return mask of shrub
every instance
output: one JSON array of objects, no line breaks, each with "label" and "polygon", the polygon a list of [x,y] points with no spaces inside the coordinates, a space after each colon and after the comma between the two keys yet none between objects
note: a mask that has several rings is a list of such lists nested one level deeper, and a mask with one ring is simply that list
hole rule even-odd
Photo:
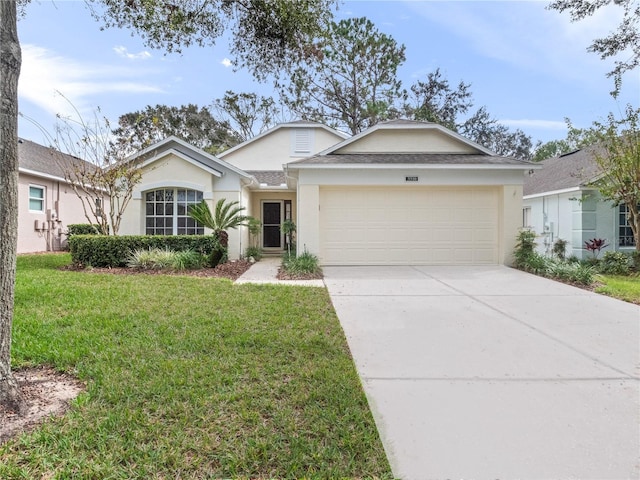
[{"label": "shrub", "polygon": [[77,235],[97,235],[101,234],[100,225],[98,224],[71,224],[67,226],[68,233],[67,234],[68,236]]},{"label": "shrub", "polygon": [[632,269],[637,272],[640,272],[640,251],[634,250],[631,254]]},{"label": "shrub", "polygon": [[175,254],[178,253],[167,249],[153,248],[154,249],[142,250],[144,249],[136,250],[131,253],[126,264],[130,267],[135,268],[155,270],[167,269],[172,268],[175,261]]},{"label": "shrub", "polygon": [[180,270],[197,269],[201,268],[206,264],[205,259],[203,255],[190,249],[182,251],[174,252],[175,256],[174,261],[172,268],[176,270]]},{"label": "shrub", "polygon": [[530,262],[532,256],[536,255],[535,250],[536,243],[535,242],[536,236],[535,232],[529,229],[521,229],[517,236],[517,240],[514,252],[515,264],[516,268],[526,269],[526,265]]},{"label": "shrub", "polygon": [[251,247],[247,247],[245,251],[245,257],[247,258],[252,257],[257,261],[261,259],[262,257],[262,250],[258,247],[253,246]]},{"label": "shrub", "polygon": [[305,250],[303,254],[296,256],[292,254],[284,256],[282,266],[287,273],[295,275],[306,274],[316,275],[321,273],[321,269],[319,265],[319,258]]},{"label": "shrub", "polygon": [[563,260],[565,259],[566,255],[566,249],[568,242],[565,240],[558,238],[554,243],[552,252],[558,259]]},{"label": "shrub", "polygon": [[77,265],[100,267],[125,267],[132,252],[139,250],[147,250],[155,248],[177,251],[191,250],[203,255],[208,255],[220,247],[216,237],[212,235],[145,236],[115,236],[93,235],[74,235],[69,238],[69,245],[73,263]]},{"label": "shrub", "polygon": [[570,263],[564,262],[552,261],[548,263],[545,276],[565,281],[586,285],[593,283],[595,270],[593,267],[577,263]]},{"label": "shrub", "polygon": [[626,254],[621,252],[608,251],[604,253],[598,269],[600,273],[614,275],[628,275],[630,271],[629,258]]}]

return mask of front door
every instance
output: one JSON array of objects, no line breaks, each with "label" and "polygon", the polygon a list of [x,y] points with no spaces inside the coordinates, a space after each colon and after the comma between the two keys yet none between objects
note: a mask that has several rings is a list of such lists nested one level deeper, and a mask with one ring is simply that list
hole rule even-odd
[{"label": "front door", "polygon": [[263,227],[262,232],[263,248],[276,248],[283,249],[282,234],[280,229],[282,221],[282,202],[278,201],[266,201],[262,203],[262,217]]}]

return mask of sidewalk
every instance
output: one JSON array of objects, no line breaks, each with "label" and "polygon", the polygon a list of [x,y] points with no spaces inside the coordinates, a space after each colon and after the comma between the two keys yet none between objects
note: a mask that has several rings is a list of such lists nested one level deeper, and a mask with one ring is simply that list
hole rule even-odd
[{"label": "sidewalk", "polygon": [[266,257],[255,263],[242,275],[234,282],[238,284],[250,283],[255,284],[271,284],[301,286],[320,287],[325,287],[323,280],[319,279],[309,280],[278,280],[276,277],[282,260],[278,257]]}]

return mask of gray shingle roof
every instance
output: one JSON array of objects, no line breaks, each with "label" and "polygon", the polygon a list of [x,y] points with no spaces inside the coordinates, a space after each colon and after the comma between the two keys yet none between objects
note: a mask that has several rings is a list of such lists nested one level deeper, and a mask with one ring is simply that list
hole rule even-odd
[{"label": "gray shingle roof", "polygon": [[247,171],[247,173],[255,177],[257,181],[261,184],[265,184],[268,186],[280,186],[286,184],[286,180],[285,175],[283,171]]},{"label": "gray shingle roof", "polygon": [[524,196],[532,195],[582,186],[589,184],[597,177],[599,170],[594,158],[595,147],[589,147],[584,149],[548,159],[539,163],[544,167],[525,177],[524,190]]},{"label": "gray shingle roof", "polygon": [[397,165],[401,164],[416,165],[509,165],[527,166],[531,163],[512,158],[481,154],[441,154],[419,153],[374,153],[370,154],[339,154],[319,155],[292,162],[289,164],[329,165],[347,165],[380,164]]},{"label": "gray shingle roof", "polygon": [[28,140],[20,139],[18,145],[18,157],[19,167],[25,169],[40,173],[54,176],[64,178],[65,176],[64,166],[70,164],[77,164],[94,168],[96,167],[91,164],[74,156],[62,153],[52,148],[43,146]]}]

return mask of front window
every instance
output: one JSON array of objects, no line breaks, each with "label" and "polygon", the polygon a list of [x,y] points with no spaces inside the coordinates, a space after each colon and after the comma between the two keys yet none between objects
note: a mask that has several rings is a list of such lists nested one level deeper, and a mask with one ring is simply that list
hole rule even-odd
[{"label": "front window", "polygon": [[203,193],[196,190],[167,188],[146,192],[146,235],[187,235],[204,234],[204,228],[188,215],[188,210],[190,206],[201,202],[203,198]]},{"label": "front window", "polygon": [[625,203],[619,206],[619,218],[618,224],[619,234],[618,232],[619,240],[619,247],[631,247],[635,246],[633,234],[631,227],[628,221],[628,209]]},{"label": "front window", "polygon": [[44,212],[45,206],[45,188],[40,186],[30,185],[29,188],[29,211],[34,212]]}]

